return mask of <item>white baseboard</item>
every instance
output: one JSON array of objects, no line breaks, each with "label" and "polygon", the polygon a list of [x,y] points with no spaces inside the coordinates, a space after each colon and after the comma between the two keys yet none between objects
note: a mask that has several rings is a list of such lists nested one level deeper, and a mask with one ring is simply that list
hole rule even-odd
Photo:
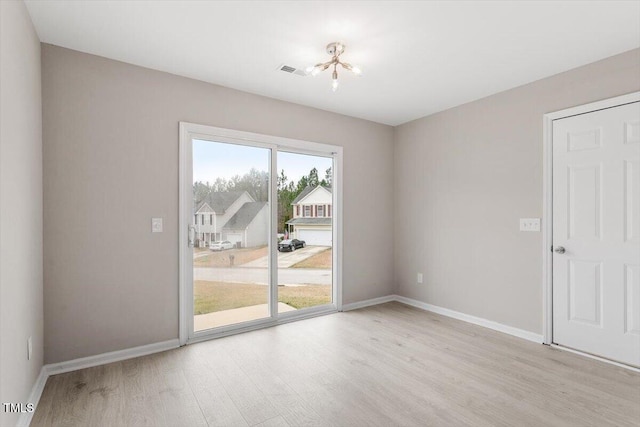
[{"label": "white baseboard", "polygon": [[49,375],[53,375],[106,364],[142,356],[160,352],[180,347],[178,338],[170,340],[121,350],[120,350],[72,360],[68,361],[45,365]]},{"label": "white baseboard", "polygon": [[[179,347],[179,339],[173,339],[167,341],[150,344],[132,348],[105,353],[101,354],[43,366],[29,396],[28,403],[34,403],[36,409],[39,402],[47,380],[49,376],[101,365],[134,358],[173,349]],[[28,427],[31,422],[34,412],[29,413],[22,413],[18,420],[17,426],[22,427]]]},{"label": "white baseboard", "polygon": [[[49,376],[120,361],[173,349],[179,347],[179,339],[175,339],[166,341],[72,360],[43,366],[39,375],[33,387],[28,401],[37,405]],[[543,343],[542,335],[523,330],[459,312],[398,295],[385,296],[342,305],[342,311],[348,311],[394,301],[425,310],[481,326],[501,332],[538,343]],[[17,425],[27,427],[31,421],[33,413],[22,413]]]},{"label": "white baseboard", "polygon": [[414,307],[481,326],[537,343],[543,343],[543,338],[542,334],[538,334],[489,320],[459,312],[413,299],[397,295],[389,295],[385,296],[343,305],[342,311],[347,311],[385,303],[393,301],[399,302]]},{"label": "white baseboard", "polygon": [[[45,386],[47,380],[49,375],[45,366],[43,366],[40,371],[38,376],[33,386],[26,403],[33,403],[35,408],[36,408],[41,396]],[[16,426],[19,427],[28,427],[30,424],[33,417],[35,411],[33,412],[25,412],[21,413],[18,419]]]},{"label": "white baseboard", "polygon": [[348,311],[366,307],[385,303],[397,300],[395,295],[388,295],[386,296],[380,297],[366,300],[353,303],[345,304],[342,305],[342,311]]},{"label": "white baseboard", "polygon": [[394,300],[398,302],[428,311],[474,324],[504,333],[514,336],[537,343],[543,344],[543,338],[542,334],[538,334],[496,322],[437,306],[406,297],[395,295]]}]

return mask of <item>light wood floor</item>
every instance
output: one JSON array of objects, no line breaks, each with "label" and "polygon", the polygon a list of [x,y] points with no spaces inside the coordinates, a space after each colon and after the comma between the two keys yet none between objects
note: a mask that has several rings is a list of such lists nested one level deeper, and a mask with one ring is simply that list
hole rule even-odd
[{"label": "light wood floor", "polygon": [[396,303],[326,316],[197,344],[158,354],[50,377],[31,426],[164,426],[242,426],[253,425],[276,426],[321,425],[360,426],[394,425],[417,426],[640,426],[640,374]]}]

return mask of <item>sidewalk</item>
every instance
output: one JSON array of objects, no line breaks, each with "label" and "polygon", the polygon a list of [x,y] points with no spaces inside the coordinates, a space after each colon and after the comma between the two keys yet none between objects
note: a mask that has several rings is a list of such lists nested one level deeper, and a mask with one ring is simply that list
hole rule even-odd
[{"label": "sidewalk", "polygon": [[[251,306],[215,312],[194,316],[194,330],[199,331],[216,327],[238,323],[253,320],[265,318],[269,316],[268,308],[268,304],[261,304]],[[278,313],[291,311],[295,311],[296,309],[284,303],[278,302]]]}]

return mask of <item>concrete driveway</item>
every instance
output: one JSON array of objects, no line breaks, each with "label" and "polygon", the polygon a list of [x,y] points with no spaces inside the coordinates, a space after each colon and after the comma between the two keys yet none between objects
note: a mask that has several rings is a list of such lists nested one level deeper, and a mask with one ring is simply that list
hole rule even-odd
[{"label": "concrete driveway", "polygon": [[195,260],[196,259],[203,258],[208,256],[212,253],[208,250],[204,251],[194,253],[193,259]]},{"label": "concrete driveway", "polygon": [[[305,246],[307,247],[290,252],[278,252],[278,269],[288,268],[314,255],[330,248],[326,246]],[[253,268],[268,268],[268,256],[266,256],[242,265],[242,267]]]}]

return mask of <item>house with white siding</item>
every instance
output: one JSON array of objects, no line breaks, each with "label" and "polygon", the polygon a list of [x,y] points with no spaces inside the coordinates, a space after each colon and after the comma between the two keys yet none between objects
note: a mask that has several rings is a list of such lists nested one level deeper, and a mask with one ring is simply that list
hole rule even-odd
[{"label": "house with white siding", "polygon": [[237,247],[251,247],[267,245],[269,232],[269,208],[267,202],[247,202],[229,219],[222,229],[223,240],[228,240]]},{"label": "house with white siding", "polygon": [[293,212],[292,219],[286,222],[290,237],[305,241],[307,245],[332,246],[332,235],[333,197],[331,188],[325,187],[319,185],[314,187],[308,186],[296,197],[292,203]]},{"label": "house with white siding", "polygon": [[247,203],[251,203],[256,201],[245,191],[239,191],[235,192],[211,192],[201,200],[196,202],[196,207],[194,215],[194,223],[196,231],[196,245],[200,247],[208,246],[213,241],[227,240],[223,234],[223,228],[232,217]]}]

